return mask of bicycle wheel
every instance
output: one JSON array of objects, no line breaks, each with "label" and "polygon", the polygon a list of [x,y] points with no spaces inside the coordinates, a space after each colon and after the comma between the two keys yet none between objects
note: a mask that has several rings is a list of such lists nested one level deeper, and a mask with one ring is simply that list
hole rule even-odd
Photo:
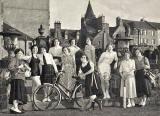
[{"label": "bicycle wheel", "polygon": [[85,108],[90,107],[91,103],[90,103],[89,99],[85,99],[84,97],[85,93],[85,88],[80,84],[75,91],[75,101],[79,108],[80,107],[85,107],[83,106],[87,107]]},{"label": "bicycle wheel", "polygon": [[33,95],[33,102],[36,107],[40,110],[51,110],[56,108],[59,104],[61,100],[61,94],[58,88],[57,87],[50,84],[44,84],[46,85],[42,85],[38,87],[35,91]]}]

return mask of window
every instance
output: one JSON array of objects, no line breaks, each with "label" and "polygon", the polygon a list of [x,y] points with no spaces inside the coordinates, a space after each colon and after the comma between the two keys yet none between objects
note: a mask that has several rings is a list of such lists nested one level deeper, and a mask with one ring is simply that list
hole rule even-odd
[{"label": "window", "polygon": [[155,36],[155,31],[152,31],[151,34],[153,36]]},{"label": "window", "polygon": [[144,43],[146,44],[147,43],[147,39],[144,38]]},{"label": "window", "polygon": [[152,44],[155,44],[155,40],[153,38],[152,40]]},{"label": "window", "polygon": [[144,35],[147,35],[147,31],[145,30],[143,31]]}]

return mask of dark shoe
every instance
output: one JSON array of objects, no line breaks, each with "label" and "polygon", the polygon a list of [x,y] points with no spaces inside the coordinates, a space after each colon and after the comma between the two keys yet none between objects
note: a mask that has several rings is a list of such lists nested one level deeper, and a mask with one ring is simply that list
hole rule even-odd
[{"label": "dark shoe", "polygon": [[91,106],[88,110],[89,111],[95,110],[95,106],[94,108],[95,104],[95,102],[93,102],[92,101]]},{"label": "dark shoe", "polygon": [[93,100],[98,104],[99,109],[102,110],[102,100],[98,99]]}]

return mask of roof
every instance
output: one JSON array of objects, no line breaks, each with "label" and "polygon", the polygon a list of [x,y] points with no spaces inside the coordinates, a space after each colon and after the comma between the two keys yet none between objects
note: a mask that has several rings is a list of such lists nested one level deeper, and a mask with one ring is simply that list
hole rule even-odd
[{"label": "roof", "polygon": [[87,9],[85,16],[85,18],[90,18],[88,19],[92,18],[96,18],[95,17],[91,4],[90,1],[89,1]]},{"label": "roof", "polygon": [[122,19],[123,23],[124,23],[128,24],[131,28],[135,28],[146,29],[152,29],[150,30],[156,29],[154,30],[159,29],[160,29],[160,23],[149,22],[145,20],[141,21],[136,21],[130,20]]},{"label": "roof", "polygon": [[9,23],[4,22],[3,25],[3,32],[7,32],[9,30],[13,30],[13,28],[15,32],[20,34],[21,36],[18,37],[19,40],[24,40],[24,42],[26,37],[28,41],[32,41],[33,39],[33,38],[26,34],[15,28],[8,24]]},{"label": "roof", "polygon": [[[76,30],[66,29],[61,29],[61,32],[62,38],[65,38],[65,32],[69,33],[68,34],[68,39],[71,39],[76,38],[77,32],[81,31],[80,30]],[[51,28],[50,31],[52,37],[54,37],[55,33],[55,29]]]}]

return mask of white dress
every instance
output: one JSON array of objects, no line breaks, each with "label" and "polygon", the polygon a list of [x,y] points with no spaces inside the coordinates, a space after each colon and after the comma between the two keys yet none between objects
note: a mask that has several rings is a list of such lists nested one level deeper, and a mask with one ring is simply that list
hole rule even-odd
[{"label": "white dress", "polygon": [[99,59],[98,64],[98,69],[100,72],[101,76],[105,77],[103,76],[107,77],[108,80],[110,77],[111,69],[111,65],[110,67],[111,63],[115,60],[116,62],[118,60],[117,55],[117,53],[113,51],[111,52],[105,51],[107,52],[102,53],[102,54]]},{"label": "white dress", "polygon": [[123,77],[122,76],[121,83],[120,96],[122,97],[124,96],[123,92],[124,92],[123,86],[124,88],[124,79],[122,79],[125,77],[126,78],[125,82],[126,90],[126,97],[129,98],[133,98],[137,97],[136,90],[135,77],[134,73],[135,67],[135,61],[131,59],[130,58],[127,62],[127,60],[123,60],[120,65],[119,72],[122,73],[124,77]]},{"label": "white dress", "polygon": [[57,57],[61,58],[62,54],[62,47],[60,46],[55,46],[57,47],[52,47],[49,49],[49,53],[52,55],[54,60],[57,66],[59,63],[60,63],[58,59],[53,57]]}]

